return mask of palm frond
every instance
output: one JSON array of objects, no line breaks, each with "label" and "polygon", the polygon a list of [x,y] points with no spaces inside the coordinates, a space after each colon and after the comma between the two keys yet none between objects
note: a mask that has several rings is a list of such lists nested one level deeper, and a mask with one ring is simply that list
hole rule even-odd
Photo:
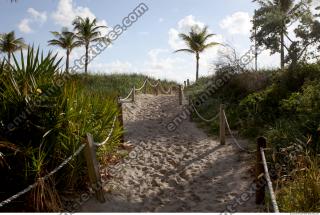
[{"label": "palm frond", "polygon": [[196,52],[190,49],[177,49],[179,50],[175,50],[174,53],[181,52],[185,52],[192,53],[192,54]]}]

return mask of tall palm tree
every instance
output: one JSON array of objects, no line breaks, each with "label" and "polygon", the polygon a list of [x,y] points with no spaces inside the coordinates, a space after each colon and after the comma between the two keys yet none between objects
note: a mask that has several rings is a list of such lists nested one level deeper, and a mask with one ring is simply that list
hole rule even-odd
[{"label": "tall palm tree", "polygon": [[48,43],[50,45],[58,46],[66,50],[66,73],[70,72],[69,71],[69,58],[71,53],[73,49],[81,45],[81,44],[77,39],[76,35],[72,32],[68,31],[68,29],[67,28],[63,28],[61,32],[55,32],[57,31],[51,32],[56,39],[49,40]]},{"label": "tall palm tree", "polygon": [[14,52],[27,47],[27,46],[24,42],[23,38],[16,38],[15,33],[16,32],[12,31],[11,32],[0,35],[0,51],[6,53],[7,53],[7,60],[10,65],[11,57],[11,56]]},{"label": "tall palm tree", "polygon": [[211,37],[215,35],[215,34],[208,33],[208,27],[206,26],[202,29],[197,26],[193,26],[190,31],[189,34],[182,34],[184,33],[179,34],[179,36],[186,44],[188,48],[176,50],[175,53],[178,52],[186,52],[190,53],[195,54],[196,58],[196,81],[198,81],[199,75],[199,65],[200,53],[204,52],[207,49],[214,46],[219,45],[219,43],[215,42],[208,42],[208,41]]},{"label": "tall palm tree", "polygon": [[87,73],[88,61],[88,54],[90,43],[103,41],[107,41],[107,39],[106,38],[101,36],[100,28],[108,28],[105,26],[99,26],[97,25],[97,21],[96,19],[90,20],[89,16],[84,19],[80,17],[78,17],[73,21],[74,29],[76,32],[76,36],[81,45],[85,45],[85,73]]}]

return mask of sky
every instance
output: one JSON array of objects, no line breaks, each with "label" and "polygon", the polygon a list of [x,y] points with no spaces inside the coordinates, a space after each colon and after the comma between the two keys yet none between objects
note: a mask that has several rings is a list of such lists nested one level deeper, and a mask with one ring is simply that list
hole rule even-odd
[{"label": "sky", "polygon": [[[14,30],[17,36],[25,39],[26,43],[38,46],[46,52],[50,50],[58,53],[60,57],[65,57],[65,51],[53,46],[48,46],[47,41],[52,38],[50,31],[59,31],[64,27],[72,28],[72,20],[77,16],[97,18],[99,24],[106,25],[110,28],[122,23],[123,18],[133,11],[139,4],[144,3],[148,6],[148,10],[122,34],[113,42],[112,46],[108,48],[90,63],[89,71],[93,73],[141,73],[163,79],[173,80],[181,82],[187,79],[194,81],[196,64],[194,55],[186,53],[174,53],[175,49],[186,48],[185,44],[178,38],[179,33],[187,33],[193,25],[203,26],[207,25],[210,32],[216,34],[211,41],[232,45],[240,55],[249,50],[252,43],[249,38],[252,25],[251,21],[254,10],[257,6],[252,0],[225,0],[221,1],[205,0],[146,0],[142,1],[132,0],[119,0],[115,1],[105,0],[18,0],[16,4],[6,0],[0,0],[0,33],[8,32]],[[216,46],[203,53],[200,57],[200,76],[206,76],[214,73],[213,65],[217,60],[223,46]],[[269,51],[263,51],[258,58],[259,68],[274,67],[279,67],[279,57],[275,55],[270,56]],[[71,61],[76,60],[84,54],[84,48],[76,48],[71,55]]]}]

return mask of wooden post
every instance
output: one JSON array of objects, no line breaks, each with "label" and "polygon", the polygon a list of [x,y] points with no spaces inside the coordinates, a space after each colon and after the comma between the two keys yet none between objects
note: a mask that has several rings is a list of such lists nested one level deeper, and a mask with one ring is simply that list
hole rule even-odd
[{"label": "wooden post", "polygon": [[265,199],[265,187],[266,185],[264,173],[264,169],[261,152],[260,153],[260,148],[266,148],[266,138],[264,137],[259,137],[257,140],[256,162],[256,204],[263,204]]},{"label": "wooden post", "polygon": [[225,124],[224,109],[224,105],[222,104],[220,104],[220,116],[219,114],[220,118],[220,144],[223,145],[225,144]]},{"label": "wooden post", "polygon": [[187,81],[187,86],[190,86],[190,83],[188,78]]},{"label": "wooden post", "polygon": [[121,134],[119,135],[122,135],[118,138],[120,138],[120,143],[124,143],[124,131],[123,127],[124,129],[123,124],[123,113],[122,104],[120,100],[120,95],[118,98],[118,108],[119,110],[118,119],[121,129]]},{"label": "wooden post", "polygon": [[170,86],[169,91],[170,96],[172,93],[172,86]]},{"label": "wooden post", "polygon": [[[145,83],[145,85],[143,89],[143,93],[146,94],[147,87],[147,83]],[[144,80],[147,81],[147,80],[148,79]]]},{"label": "wooden post", "polygon": [[184,81],[184,87],[186,87],[186,81]]},{"label": "wooden post", "polygon": [[179,85],[178,90],[179,101],[179,105],[182,105],[182,87],[183,86]]},{"label": "wooden post", "polygon": [[94,191],[96,196],[97,200],[104,204],[105,200],[104,195],[102,184],[99,168],[99,165],[96,156],[96,146],[94,145],[94,141],[92,135],[88,133],[87,136],[87,142],[84,151],[84,153],[87,165],[88,172],[90,183],[90,185]]},{"label": "wooden post", "polygon": [[158,96],[160,93],[160,79],[158,79],[158,83],[156,87],[156,95]]},{"label": "wooden post", "polygon": [[133,89],[132,94],[132,102],[135,102],[135,86],[133,86],[132,91]]},{"label": "wooden post", "polygon": [[189,118],[190,116],[190,121],[194,120],[192,119],[193,109],[193,105],[192,107],[193,104],[192,99],[190,94],[188,97],[188,100],[190,109],[190,113],[188,114],[190,114]]}]

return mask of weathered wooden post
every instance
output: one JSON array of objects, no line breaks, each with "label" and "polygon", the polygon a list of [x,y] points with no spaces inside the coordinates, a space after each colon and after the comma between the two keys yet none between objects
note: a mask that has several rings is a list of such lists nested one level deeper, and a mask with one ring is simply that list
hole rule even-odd
[{"label": "weathered wooden post", "polygon": [[180,105],[182,105],[182,87],[183,86],[179,85],[178,90],[179,104]]},{"label": "weathered wooden post", "polygon": [[99,169],[99,165],[96,156],[96,146],[94,145],[94,141],[92,135],[88,133],[87,136],[86,147],[85,145],[84,153],[87,165],[88,172],[90,183],[90,185],[94,191],[97,199],[99,201],[102,203],[106,202],[105,201],[101,178]]},{"label": "weathered wooden post", "polygon": [[187,81],[187,86],[190,86],[190,83],[188,78]]},{"label": "weathered wooden post", "polygon": [[220,144],[223,145],[225,144],[225,122],[224,109],[224,105],[222,104],[220,104],[220,116],[219,114],[220,122]]},{"label": "weathered wooden post", "polygon": [[123,127],[124,129],[123,124],[123,113],[122,104],[120,100],[120,96],[118,96],[118,101],[117,101],[119,112],[118,116],[118,120],[120,125],[121,130],[121,134],[119,135],[122,135],[118,138],[120,138],[120,143],[124,143],[124,134]]},{"label": "weathered wooden post", "polygon": [[160,92],[160,80],[159,78],[157,83],[156,90],[156,96],[158,96]]},{"label": "weathered wooden post", "polygon": [[172,93],[172,86],[170,86],[169,91],[170,96]]},{"label": "weathered wooden post", "polygon": [[147,78],[145,81],[145,85],[143,89],[143,93],[146,94],[147,88]]},{"label": "weathered wooden post", "polygon": [[135,102],[135,86],[133,86],[132,89],[132,102]]},{"label": "weathered wooden post", "polygon": [[265,191],[266,183],[264,173],[264,169],[261,152],[260,153],[260,148],[266,148],[266,138],[264,137],[259,137],[257,140],[256,162],[256,204],[263,204],[265,199]]},{"label": "weathered wooden post", "polygon": [[189,115],[190,114],[189,118],[190,116],[190,121],[194,120],[192,119],[193,109],[193,104],[192,99],[190,94],[188,97],[188,99],[190,111]]}]

